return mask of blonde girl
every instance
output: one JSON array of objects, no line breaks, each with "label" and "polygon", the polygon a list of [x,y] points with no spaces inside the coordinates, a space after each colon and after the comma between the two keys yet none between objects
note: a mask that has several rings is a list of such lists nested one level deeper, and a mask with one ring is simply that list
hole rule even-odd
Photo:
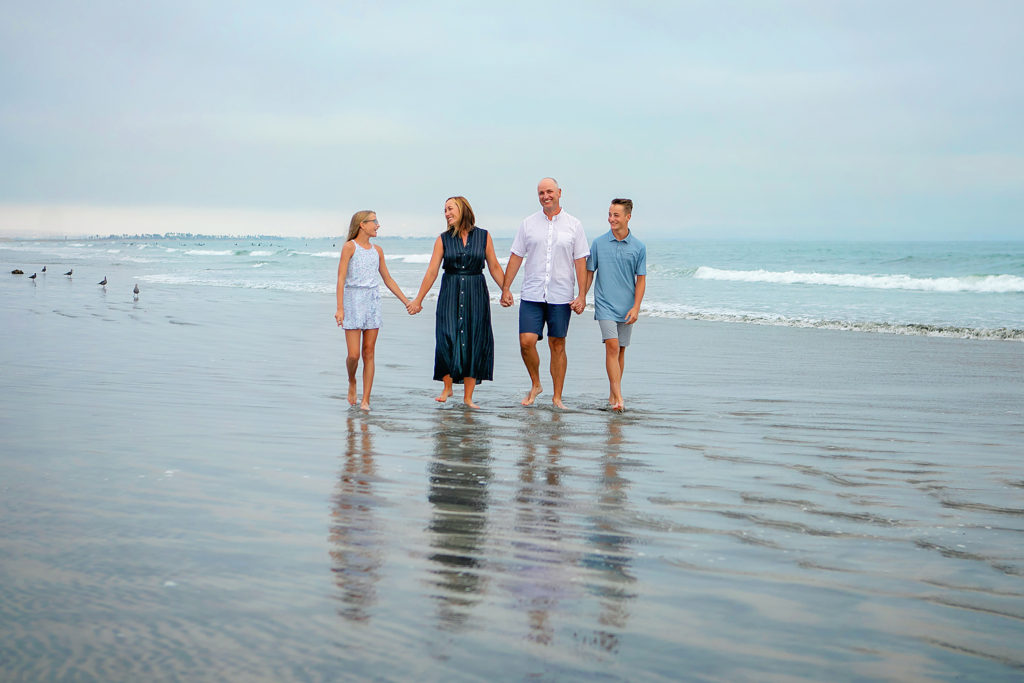
[{"label": "blonde girl", "polygon": [[389,273],[381,247],[370,243],[370,239],[378,234],[379,224],[375,211],[359,211],[352,216],[347,239],[341,250],[336,288],[337,306],[335,317],[337,324],[344,328],[347,348],[346,364],[349,384],[347,398],[350,405],[355,405],[357,400],[356,371],[361,357],[363,364],[363,393],[360,405],[361,410],[370,410],[370,397],[375,369],[374,358],[375,345],[381,323],[381,301],[377,275],[391,292],[408,307],[410,302]]}]

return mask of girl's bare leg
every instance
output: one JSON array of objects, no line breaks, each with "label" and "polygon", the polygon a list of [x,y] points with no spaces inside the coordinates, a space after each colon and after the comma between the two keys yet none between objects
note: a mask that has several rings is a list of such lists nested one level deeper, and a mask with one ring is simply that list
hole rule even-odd
[{"label": "girl's bare leg", "polygon": [[379,330],[376,329],[363,330],[362,341],[363,381],[363,394],[360,409],[369,411],[370,407],[370,398],[374,376],[375,366],[374,358],[375,354],[375,346]]},{"label": "girl's bare leg", "polygon": [[360,356],[360,337],[363,330],[355,329],[345,329],[345,335],[347,351],[346,366],[348,377],[348,385],[347,399],[350,405],[355,405],[357,400],[357,393],[356,372]]},{"label": "girl's bare leg", "polygon": [[443,388],[441,394],[434,399],[437,401],[443,403],[453,394],[453,382],[450,375],[445,375],[443,378]]},{"label": "girl's bare leg", "polygon": [[464,379],[464,404],[469,407],[475,409],[480,407],[472,402],[472,397],[476,384],[476,378],[466,377]]}]

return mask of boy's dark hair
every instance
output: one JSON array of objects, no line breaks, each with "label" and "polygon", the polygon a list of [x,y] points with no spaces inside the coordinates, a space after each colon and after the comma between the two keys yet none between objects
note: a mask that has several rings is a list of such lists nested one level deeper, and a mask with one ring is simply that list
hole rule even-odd
[{"label": "boy's dark hair", "polygon": [[620,205],[624,207],[627,214],[631,215],[633,207],[633,203],[631,199],[623,198],[616,198],[611,201],[611,205]]}]

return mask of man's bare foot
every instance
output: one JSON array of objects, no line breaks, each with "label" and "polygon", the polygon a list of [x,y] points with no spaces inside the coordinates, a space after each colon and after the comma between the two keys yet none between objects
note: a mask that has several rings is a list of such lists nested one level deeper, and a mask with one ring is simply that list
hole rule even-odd
[{"label": "man's bare foot", "polygon": [[357,385],[355,380],[350,380],[348,389],[347,398],[350,405],[355,405],[357,401]]},{"label": "man's bare foot", "polygon": [[560,409],[565,409],[566,407],[563,403],[561,399],[562,398],[554,398],[553,397],[552,402],[554,406]]},{"label": "man's bare foot", "polygon": [[526,397],[522,400],[521,405],[525,406],[529,406],[533,404],[537,397],[541,394],[543,390],[541,385],[534,385],[531,389]]},{"label": "man's bare foot", "polygon": [[442,403],[446,402],[447,399],[451,396],[453,392],[450,388],[445,387],[442,391],[441,394],[435,397],[435,401]]}]

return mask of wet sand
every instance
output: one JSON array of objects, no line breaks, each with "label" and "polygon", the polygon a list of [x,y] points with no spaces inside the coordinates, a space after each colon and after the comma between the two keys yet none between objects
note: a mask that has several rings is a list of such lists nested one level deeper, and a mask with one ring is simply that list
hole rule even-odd
[{"label": "wet sand", "polygon": [[1024,673],[1024,484],[1024,348],[1019,344],[643,318],[627,355],[625,415],[609,413],[601,343],[591,314],[573,318],[564,412],[550,408],[550,383],[534,408],[518,406],[528,384],[516,347],[515,313],[495,307],[496,381],[477,388],[478,411],[432,401],[433,312],[409,318],[393,299],[386,303],[371,413],[347,406],[342,334],[334,326],[332,297],[273,292],[150,287],[139,297],[56,285],[31,291],[4,283],[0,303],[3,328],[0,392],[0,655],[4,680],[496,680],[1019,680]]}]

